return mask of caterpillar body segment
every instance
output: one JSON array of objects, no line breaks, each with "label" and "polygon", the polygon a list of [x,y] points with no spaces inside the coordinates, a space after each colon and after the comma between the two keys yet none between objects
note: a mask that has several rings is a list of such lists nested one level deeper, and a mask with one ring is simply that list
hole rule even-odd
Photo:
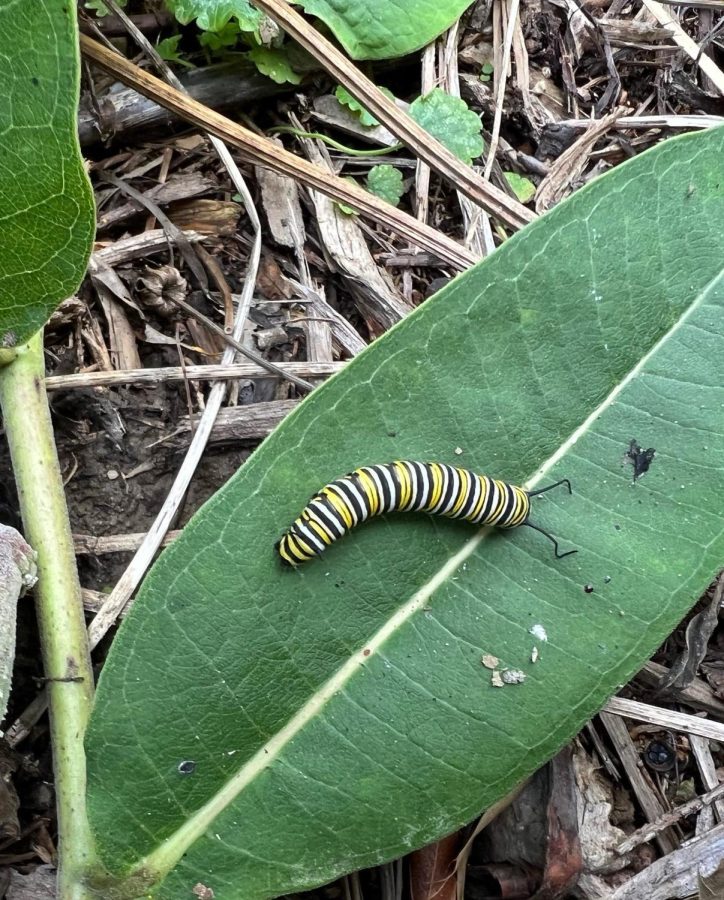
[{"label": "caterpillar body segment", "polygon": [[557,543],[551,535],[528,521],[531,497],[565,483],[571,493],[570,482],[565,479],[540,490],[529,492],[520,487],[465,469],[440,463],[425,463],[410,461],[396,461],[391,463],[361,467],[323,487],[310,501],[277,544],[276,548],[283,562],[294,567],[324,552],[327,546],[370,517],[392,512],[420,512],[468,521],[472,524],[509,528],[527,525],[542,533],[553,542],[557,559],[577,551],[559,552]]}]

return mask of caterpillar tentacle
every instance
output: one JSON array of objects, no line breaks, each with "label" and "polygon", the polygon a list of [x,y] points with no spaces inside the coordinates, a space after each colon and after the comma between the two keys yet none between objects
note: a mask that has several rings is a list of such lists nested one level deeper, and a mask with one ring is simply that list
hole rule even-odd
[{"label": "caterpillar tentacle", "polygon": [[472,524],[511,528],[526,524],[546,535],[554,544],[556,559],[578,551],[559,552],[557,543],[551,535],[529,522],[530,498],[560,484],[566,484],[570,493],[570,483],[567,479],[534,492],[465,469],[440,463],[425,463],[410,461],[396,461],[388,464],[364,466],[328,484],[312,497],[302,512],[276,545],[280,557],[288,565],[295,566],[323,553],[327,546],[370,517],[390,512],[420,512],[468,521]]}]

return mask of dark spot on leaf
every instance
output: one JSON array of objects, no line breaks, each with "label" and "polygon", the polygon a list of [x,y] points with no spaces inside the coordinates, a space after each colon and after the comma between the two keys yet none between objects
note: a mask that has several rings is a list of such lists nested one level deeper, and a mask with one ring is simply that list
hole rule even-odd
[{"label": "dark spot on leaf", "polygon": [[608,584],[609,583],[611,582],[611,576],[608,576],[608,575],[604,577],[604,583]]},{"label": "dark spot on leaf", "polygon": [[191,774],[195,771],[196,767],[196,763],[192,760],[184,760],[178,764],[178,772],[183,775]]},{"label": "dark spot on leaf", "polygon": [[585,593],[589,594],[594,592],[594,587],[592,584],[588,583],[589,584],[585,584],[583,589]]},{"label": "dark spot on leaf", "polygon": [[35,86],[39,85],[39,81],[37,77],[33,76],[32,78],[31,76],[31,83]]},{"label": "dark spot on leaf", "polygon": [[624,463],[628,463],[632,465],[634,469],[633,478],[634,482],[648,471],[655,454],[655,448],[649,448],[645,450],[639,445],[636,439],[631,439],[628,449],[624,455]]},{"label": "dark spot on leaf", "polygon": [[172,612],[178,612],[184,609],[190,605],[192,601],[189,598],[178,595],[177,596],[169,599],[168,604],[168,610]]}]

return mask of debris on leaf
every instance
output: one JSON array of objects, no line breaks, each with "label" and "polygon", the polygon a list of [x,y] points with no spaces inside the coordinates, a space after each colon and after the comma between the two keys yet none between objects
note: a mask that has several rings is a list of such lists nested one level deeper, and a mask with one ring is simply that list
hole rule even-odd
[{"label": "debris on leaf", "polygon": [[628,463],[632,465],[634,469],[633,478],[634,482],[648,471],[655,455],[655,448],[649,448],[645,450],[639,445],[636,439],[631,439],[628,449],[624,455],[624,464]]},{"label": "debris on leaf", "polygon": [[519,684],[526,680],[526,674],[520,670],[516,669],[506,669],[501,672],[501,678],[504,684]]}]

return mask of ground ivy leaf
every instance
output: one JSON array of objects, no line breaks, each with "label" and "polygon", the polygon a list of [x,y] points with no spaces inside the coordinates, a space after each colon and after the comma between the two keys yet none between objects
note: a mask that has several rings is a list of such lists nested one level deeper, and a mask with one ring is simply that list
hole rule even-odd
[{"label": "ground ivy leaf", "polygon": [[156,49],[162,59],[167,61],[176,63],[188,68],[193,68],[192,64],[181,57],[178,46],[182,37],[181,33],[169,37],[158,42]]},{"label": "ground ivy leaf", "polygon": [[503,172],[506,180],[520,202],[525,204],[531,201],[535,195],[536,191],[536,186],[529,179],[514,172]]},{"label": "ground ivy leaf", "polygon": [[[362,104],[347,91],[348,90],[339,84],[335,90],[335,95],[339,102],[354,112],[358,113],[360,124],[366,127],[374,127],[380,125],[379,120],[366,110]],[[394,94],[388,88],[382,87],[380,89],[382,93],[394,102],[395,100]]]},{"label": "ground ivy leaf", "polygon": [[217,31],[201,31],[198,38],[201,46],[207,48],[213,52],[225,51],[235,47],[238,42],[241,33],[238,23],[229,21]]},{"label": "ground ivy leaf", "polygon": [[246,0],[166,0],[166,4],[179,23],[187,24],[196,18],[196,23],[199,28],[206,31],[219,32],[233,17],[237,20],[242,31],[253,32],[257,30],[262,18],[261,13],[257,10]]},{"label": "ground ivy leaf", "polygon": [[285,83],[300,84],[301,76],[292,69],[285,50],[260,46],[249,51],[248,55],[260,72],[280,84]]},{"label": "ground ivy leaf", "polygon": [[[88,10],[93,11],[100,17],[110,15],[110,11],[103,0],[85,0],[84,7]],[[117,0],[119,8],[125,8],[127,4],[127,0]]]},{"label": "ground ivy leaf", "polygon": [[397,206],[404,192],[402,172],[390,164],[381,164],[371,168],[367,176],[367,187],[369,191],[392,205]]},{"label": "ground ivy leaf", "polygon": [[469,164],[484,152],[484,144],[481,134],[481,123],[477,114],[472,111],[462,99],[451,96],[438,87],[427,94],[415,100],[410,106],[409,113],[412,118],[464,162]]}]

